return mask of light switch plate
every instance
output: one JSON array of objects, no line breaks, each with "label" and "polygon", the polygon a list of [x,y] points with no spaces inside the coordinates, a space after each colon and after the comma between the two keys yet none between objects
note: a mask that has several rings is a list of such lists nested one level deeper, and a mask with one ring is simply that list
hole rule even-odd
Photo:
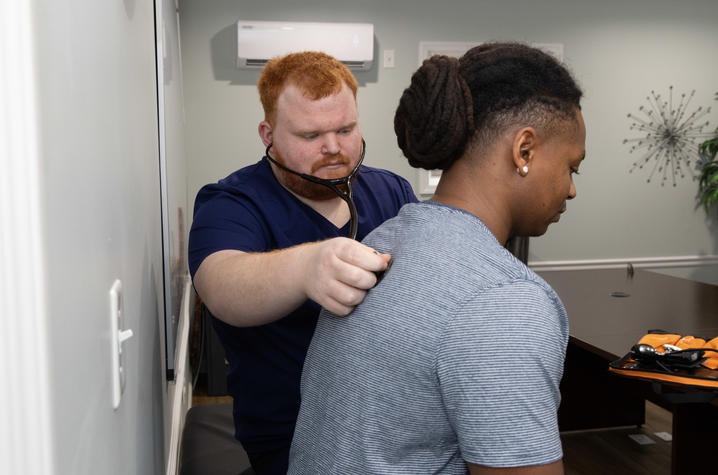
[{"label": "light switch plate", "polygon": [[384,60],[383,64],[384,68],[394,68],[395,66],[395,50],[391,49],[387,49],[389,50],[384,50],[383,55],[384,53]]},{"label": "light switch plate", "polygon": [[109,292],[110,308],[110,331],[111,363],[112,405],[113,409],[117,409],[120,405],[121,397],[125,387],[125,377],[123,365],[122,348],[122,343],[131,337],[133,334],[131,330],[123,330],[123,301],[122,284],[119,279],[114,281]]}]

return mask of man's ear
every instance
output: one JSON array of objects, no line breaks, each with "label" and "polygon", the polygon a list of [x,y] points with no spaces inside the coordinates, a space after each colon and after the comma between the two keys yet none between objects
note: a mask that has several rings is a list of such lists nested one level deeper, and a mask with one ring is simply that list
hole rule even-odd
[{"label": "man's ear", "polygon": [[273,142],[273,132],[272,127],[266,120],[259,123],[258,128],[258,132],[261,139],[265,147],[269,145],[269,144]]},{"label": "man's ear", "polygon": [[536,130],[532,127],[524,127],[517,131],[514,137],[512,148],[512,159],[515,167],[519,170],[522,175],[526,174],[524,167],[531,167],[537,143],[537,135]]}]

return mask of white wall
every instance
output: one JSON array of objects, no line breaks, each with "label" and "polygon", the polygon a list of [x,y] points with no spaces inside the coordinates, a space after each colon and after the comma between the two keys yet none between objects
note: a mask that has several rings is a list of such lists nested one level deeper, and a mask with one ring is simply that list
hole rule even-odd
[{"label": "white wall", "polygon": [[[713,0],[666,0],[604,1],[452,0],[441,2],[422,0],[309,0],[300,2],[278,1],[224,1],[180,0],[184,73],[190,201],[200,187],[260,158],[264,151],[255,129],[263,116],[255,88],[258,73],[234,68],[234,22],[240,20],[353,21],[374,23],[377,64],[372,71],[355,74],[361,85],[359,93],[360,122],[368,144],[366,163],[396,171],[418,188],[417,174],[400,154],[393,131],[393,115],[398,99],[418,64],[418,41],[469,41],[506,40],[564,44],[566,60],[585,90],[584,113],[588,129],[586,161],[577,180],[578,198],[569,205],[569,212],[544,237],[531,240],[530,257],[531,262],[711,255],[718,253],[718,220],[695,208],[696,183],[684,178],[676,188],[645,183],[646,173],[628,174],[633,158],[621,141],[632,136],[626,114],[638,111],[649,91],[666,92],[671,84],[679,91],[697,90],[692,107],[716,105],[712,99],[718,89],[717,36],[718,3]],[[396,50],[396,69],[383,69],[379,63],[384,49]],[[712,127],[718,125],[716,110],[710,116]]]},{"label": "white wall", "polygon": [[[111,2],[34,0],[33,5],[37,108],[39,129],[40,203],[45,283],[46,325],[49,383],[49,403],[53,472],[59,474],[162,474],[165,460],[164,423],[165,388],[162,307],[162,266],[158,161],[158,132],[154,47],[154,15],[152,2],[129,0]],[[109,290],[115,278],[123,281],[125,327],[133,330],[134,336],[124,344],[126,387],[119,409],[112,410],[110,393]]]}]

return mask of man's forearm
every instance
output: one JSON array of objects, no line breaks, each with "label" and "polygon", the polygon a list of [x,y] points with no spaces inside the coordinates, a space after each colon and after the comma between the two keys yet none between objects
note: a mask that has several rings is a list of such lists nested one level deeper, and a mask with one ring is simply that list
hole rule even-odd
[{"label": "man's forearm", "polygon": [[344,316],[363,300],[367,290],[376,284],[375,272],[386,270],[390,255],[381,254],[357,241],[340,237],[311,243],[307,243],[281,250],[264,253],[245,253],[234,250],[219,251],[205,258],[194,276],[194,284],[200,296],[213,314],[227,323],[238,326],[255,326],[271,322],[287,315],[309,298],[333,313]]},{"label": "man's forearm", "polygon": [[237,326],[254,326],[272,322],[286,315],[299,306],[307,298],[302,279],[301,270],[304,250],[303,245],[276,251],[261,253],[245,253],[240,251],[228,250],[216,252],[205,259],[195,274],[194,283],[198,293],[213,314],[226,323]]}]

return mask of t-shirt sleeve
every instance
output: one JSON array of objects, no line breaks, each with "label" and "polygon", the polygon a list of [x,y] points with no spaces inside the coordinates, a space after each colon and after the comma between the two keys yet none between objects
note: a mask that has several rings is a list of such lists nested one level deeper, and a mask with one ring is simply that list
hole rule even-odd
[{"label": "t-shirt sleeve", "polygon": [[559,383],[562,376],[568,334],[565,311],[557,296],[535,282],[520,281],[481,290],[460,306],[444,330],[437,353],[437,375],[447,416],[457,435],[462,456],[466,462],[493,467],[515,467],[550,463],[562,458],[562,452],[557,423],[557,412],[560,401]]},{"label": "t-shirt sleeve", "polygon": [[238,193],[231,193],[213,186],[205,186],[197,195],[192,226],[190,232],[188,246],[188,256],[190,271],[192,278],[204,259],[211,254],[220,250],[231,249],[247,252],[261,252],[267,250],[270,243],[270,238],[262,214],[252,201]]}]

